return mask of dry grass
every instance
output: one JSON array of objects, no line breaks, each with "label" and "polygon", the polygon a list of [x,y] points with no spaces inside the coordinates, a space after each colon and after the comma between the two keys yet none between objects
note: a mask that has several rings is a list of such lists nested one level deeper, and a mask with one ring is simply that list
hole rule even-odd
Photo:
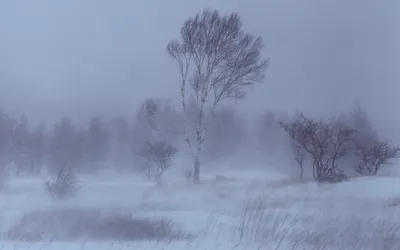
[{"label": "dry grass", "polygon": [[245,202],[241,210],[237,227],[236,236],[239,242],[247,244],[256,243],[262,246],[266,244],[271,245],[273,241],[277,248],[281,245],[284,239],[288,236],[291,229],[297,222],[297,218],[288,214],[280,213],[273,209],[269,209],[270,202],[265,196],[261,196],[255,199],[250,198]]},{"label": "dry grass", "polygon": [[125,241],[148,240],[169,240],[189,237],[189,235],[184,233],[180,230],[174,228],[171,221],[163,218],[134,218],[128,214],[112,215],[104,215],[96,210],[86,210],[67,208],[61,208],[63,209],[39,210],[24,214],[18,222],[1,235],[4,240],[39,241],[48,240],[55,241],[78,240],[121,240]]},{"label": "dry grass", "polygon": [[264,197],[256,197],[258,198],[248,199],[244,204],[235,229],[235,239],[241,245],[257,245],[259,249],[313,249],[317,250],[336,249],[366,249],[396,250],[400,249],[400,221],[394,219],[390,217],[365,217],[353,215],[338,215],[334,216],[329,214],[302,216],[276,210],[269,207],[269,201]]}]

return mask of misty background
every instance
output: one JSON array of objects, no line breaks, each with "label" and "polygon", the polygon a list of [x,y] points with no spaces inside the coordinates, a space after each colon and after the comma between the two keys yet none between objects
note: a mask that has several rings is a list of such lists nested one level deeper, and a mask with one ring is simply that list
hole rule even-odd
[{"label": "misty background", "polygon": [[241,15],[246,31],[262,36],[265,42],[265,54],[271,61],[264,84],[256,86],[255,90],[250,91],[246,99],[237,103],[235,107],[244,117],[261,115],[265,110],[289,111],[300,110],[310,114],[329,115],[347,111],[357,100],[363,105],[380,131],[398,142],[400,138],[397,132],[400,122],[396,107],[400,105],[399,93],[400,37],[398,28],[400,3],[396,1],[348,0],[325,1],[311,0],[251,0],[187,1],[181,0],[119,1],[91,0],[79,1],[75,0],[65,1],[37,0],[33,1],[5,0],[0,2],[0,106],[6,113],[18,115],[25,112],[31,123],[38,124],[42,121],[51,124],[62,116],[68,116],[77,121],[87,122],[91,116],[99,115],[106,118],[122,115],[129,119],[134,116],[139,105],[149,96],[170,99],[174,104],[179,104],[178,76],[176,66],[165,52],[166,45],[170,40],[178,37],[180,28],[185,19],[207,8],[219,9],[222,13],[234,11]]},{"label": "misty background", "polygon": [[[0,0],[0,242],[4,249],[64,249],[68,248],[85,249],[152,249],[249,249],[254,245],[258,249],[400,249],[399,189],[400,127],[400,28],[400,0],[394,0],[122,0]],[[211,113],[192,98],[186,97],[186,112],[182,112],[177,64],[166,51],[167,44],[174,39],[180,40],[180,30],[184,21],[206,9],[217,10],[222,14],[238,12],[245,32],[264,38],[263,59],[270,58],[265,80],[248,91],[245,99],[223,101]],[[202,74],[193,74],[188,79],[197,79],[197,86],[204,84]],[[224,68],[234,60],[225,52]],[[258,51],[251,50],[249,57],[258,58]],[[382,178],[355,178],[377,175]],[[233,21],[233,30],[241,25]],[[341,185],[324,185],[341,181]],[[233,48],[230,40],[225,48]]]}]

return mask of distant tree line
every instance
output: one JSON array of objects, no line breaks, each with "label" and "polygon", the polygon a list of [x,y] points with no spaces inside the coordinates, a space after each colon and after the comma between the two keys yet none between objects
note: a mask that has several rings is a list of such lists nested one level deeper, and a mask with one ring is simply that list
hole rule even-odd
[{"label": "distant tree line", "polygon": [[[109,169],[120,171],[141,171],[151,161],[159,163],[162,157],[156,159],[150,154],[151,148],[159,150],[163,147],[169,148],[171,156],[184,148],[184,141],[182,131],[182,114],[167,101],[156,99],[147,99],[138,108],[135,114],[131,117],[118,117],[108,120],[98,117],[92,117],[88,123],[84,126],[76,124],[70,117],[63,117],[51,124],[43,124],[32,126],[27,115],[23,114],[18,118],[11,117],[3,112],[0,113],[0,165],[4,175],[8,173],[30,175],[38,175],[44,171],[50,174],[55,174],[64,169],[70,169],[76,172],[87,173],[94,173],[100,170]],[[216,111],[209,123],[208,131],[210,138],[205,144],[204,158],[209,161],[221,159],[227,157],[240,147],[240,143],[245,134],[244,122],[233,108],[225,107]],[[191,109],[195,108],[189,105]]]}]

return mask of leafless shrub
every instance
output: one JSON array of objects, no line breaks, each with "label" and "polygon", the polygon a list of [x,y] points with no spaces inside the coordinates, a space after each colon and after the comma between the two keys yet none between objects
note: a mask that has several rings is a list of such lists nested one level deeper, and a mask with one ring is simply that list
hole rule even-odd
[{"label": "leafless shrub", "polygon": [[86,239],[93,240],[166,240],[189,238],[190,235],[174,228],[171,221],[166,219],[160,218],[148,219],[150,218],[135,218],[127,214],[113,215],[102,215],[98,210],[83,210],[68,208],[62,209],[34,211],[26,214],[13,226],[3,235],[3,239],[10,240],[37,241],[49,240],[58,241]]},{"label": "leafless shrub", "polygon": [[59,199],[64,199],[69,198],[75,196],[77,192],[79,189],[79,183],[76,174],[70,169],[66,167],[62,169],[61,168],[54,180],[49,181],[45,181],[45,186],[46,190],[50,195],[51,197]]},{"label": "leafless shrub", "polygon": [[333,120],[329,122],[321,120],[317,120],[307,117],[303,114],[298,114],[292,122],[287,123],[283,121],[280,122],[281,127],[284,129],[296,144],[296,146],[304,150],[311,158],[313,166],[313,175],[316,180],[323,182],[336,182],[346,180],[347,178],[342,170],[338,166],[338,161],[350,152],[350,143],[354,137],[356,131],[339,122]]},{"label": "leafless shrub", "polygon": [[380,169],[385,165],[389,164],[391,160],[399,158],[400,154],[400,147],[390,145],[389,142],[381,139],[376,130],[374,130],[366,111],[360,104],[357,104],[349,114],[347,119],[348,119],[353,128],[357,130],[357,133],[354,139],[354,145],[353,152],[354,152],[356,161],[354,165],[355,169],[358,174],[371,176],[373,175],[377,175]]},{"label": "leafless shrub", "polygon": [[143,157],[146,161],[146,172],[149,179],[154,178],[157,182],[160,181],[162,176],[166,169],[171,168],[171,162],[172,158],[177,152],[177,148],[172,145],[165,140],[156,141],[152,142],[148,141],[144,147],[140,151],[139,155]]},{"label": "leafless shrub", "polygon": [[368,143],[360,143],[356,145],[356,153],[359,158],[359,162],[356,168],[356,172],[363,175],[377,175],[380,169],[385,165],[391,163],[389,161],[400,157],[400,147],[394,147],[390,146],[388,142],[377,139],[373,139]]}]

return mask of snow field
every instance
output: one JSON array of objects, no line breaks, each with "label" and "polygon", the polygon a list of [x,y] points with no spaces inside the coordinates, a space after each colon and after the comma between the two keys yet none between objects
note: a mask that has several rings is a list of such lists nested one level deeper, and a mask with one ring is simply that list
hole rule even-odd
[{"label": "snow field", "polygon": [[[345,183],[335,184],[318,184],[310,180],[301,182],[295,179],[288,179],[270,172],[244,172],[236,171],[221,173],[212,172],[202,175],[203,183],[196,185],[189,185],[183,180],[170,180],[161,185],[156,185],[142,180],[140,176],[109,177],[107,178],[81,177],[82,186],[78,196],[66,201],[55,201],[50,199],[44,191],[43,182],[40,178],[23,179],[19,178],[11,179],[0,194],[1,242],[2,249],[61,249],[83,249],[87,250],[122,249],[285,249],[400,249],[400,178],[394,177],[357,178]],[[137,218],[152,220],[156,218],[165,218],[171,221],[173,229],[183,233],[182,237],[163,239],[128,240],[114,239],[96,239],[81,237],[65,239],[55,237],[55,231],[59,232],[65,225],[63,221],[57,221],[51,228],[44,224],[54,219],[50,215],[55,211],[77,211],[78,220],[84,220],[87,213],[78,211],[90,211],[107,215],[127,215]],[[30,224],[31,230],[44,230],[42,238],[29,240],[10,239],[9,232],[24,216],[35,213],[40,225]]]}]

